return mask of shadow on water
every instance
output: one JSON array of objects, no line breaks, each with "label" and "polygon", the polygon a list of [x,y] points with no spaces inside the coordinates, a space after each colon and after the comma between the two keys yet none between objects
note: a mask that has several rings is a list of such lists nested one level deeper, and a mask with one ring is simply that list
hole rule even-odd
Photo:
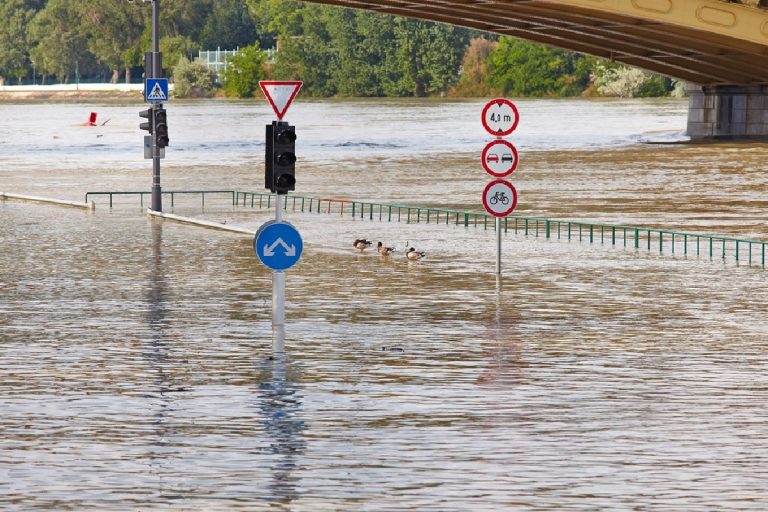
[{"label": "shadow on water", "polygon": [[258,388],[258,403],[261,416],[261,423],[269,442],[267,453],[272,456],[268,462],[272,480],[267,487],[268,493],[263,498],[271,503],[279,503],[287,506],[299,497],[298,490],[299,477],[294,474],[298,467],[297,460],[306,452],[306,442],[303,437],[306,426],[302,414],[302,400],[299,383],[300,373],[290,362],[283,350],[276,350],[271,357],[262,362]]}]

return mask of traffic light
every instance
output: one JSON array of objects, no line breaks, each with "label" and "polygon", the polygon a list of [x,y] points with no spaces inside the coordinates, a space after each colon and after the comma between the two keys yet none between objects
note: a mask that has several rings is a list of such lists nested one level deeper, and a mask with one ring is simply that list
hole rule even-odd
[{"label": "traffic light", "polygon": [[[271,190],[278,194],[287,194],[287,192],[295,190],[295,164],[296,160],[295,149],[295,144],[296,138],[295,127],[285,122],[273,122],[272,131],[272,156],[271,163],[272,185]],[[269,162],[268,165],[268,172],[269,174]]]},{"label": "traffic light", "polygon": [[164,108],[160,105],[154,109],[154,133],[157,147],[161,149],[167,147],[169,143],[167,119],[167,114]]},{"label": "traffic light", "polygon": [[266,125],[266,134],[265,139],[266,143],[265,158],[265,188],[271,190],[269,191],[274,192],[274,183],[273,178],[274,168],[273,145],[274,121],[272,124]]},{"label": "traffic light", "polygon": [[153,124],[152,111],[148,109],[140,112],[139,114],[141,118],[147,119],[147,122],[142,123],[139,125],[141,130],[145,130],[152,134],[153,132]]}]

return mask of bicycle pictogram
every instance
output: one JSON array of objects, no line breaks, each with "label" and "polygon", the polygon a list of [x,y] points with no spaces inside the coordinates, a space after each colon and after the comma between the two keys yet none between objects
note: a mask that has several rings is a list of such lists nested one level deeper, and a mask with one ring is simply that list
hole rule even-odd
[{"label": "bicycle pictogram", "polygon": [[503,206],[509,204],[509,197],[502,191],[496,191],[494,195],[490,197],[489,202],[491,205],[495,205],[500,202]]}]

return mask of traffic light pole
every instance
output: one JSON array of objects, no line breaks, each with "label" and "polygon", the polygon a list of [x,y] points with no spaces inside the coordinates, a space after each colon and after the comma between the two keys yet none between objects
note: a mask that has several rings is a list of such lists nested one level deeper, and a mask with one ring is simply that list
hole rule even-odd
[{"label": "traffic light pole", "polygon": [[[159,0],[152,0],[152,53],[150,74],[149,78],[160,78],[162,73],[161,66],[161,61],[159,49]],[[152,145],[153,177],[151,192],[151,210],[158,212],[162,212],[162,194],[160,182],[160,149],[157,143],[157,137],[152,136]],[[157,109],[158,105],[156,104],[152,106],[153,111]]]}]

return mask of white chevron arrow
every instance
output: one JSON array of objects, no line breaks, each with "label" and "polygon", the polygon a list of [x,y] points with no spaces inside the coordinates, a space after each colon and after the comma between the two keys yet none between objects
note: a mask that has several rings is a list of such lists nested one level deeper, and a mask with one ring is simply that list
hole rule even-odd
[{"label": "white chevron arrow", "polygon": [[274,252],[278,245],[282,246],[285,251],[285,256],[290,257],[294,257],[296,254],[296,247],[293,245],[289,245],[284,242],[282,238],[278,238],[270,245],[264,245],[263,253],[265,257],[270,257],[274,256],[275,252]]}]

